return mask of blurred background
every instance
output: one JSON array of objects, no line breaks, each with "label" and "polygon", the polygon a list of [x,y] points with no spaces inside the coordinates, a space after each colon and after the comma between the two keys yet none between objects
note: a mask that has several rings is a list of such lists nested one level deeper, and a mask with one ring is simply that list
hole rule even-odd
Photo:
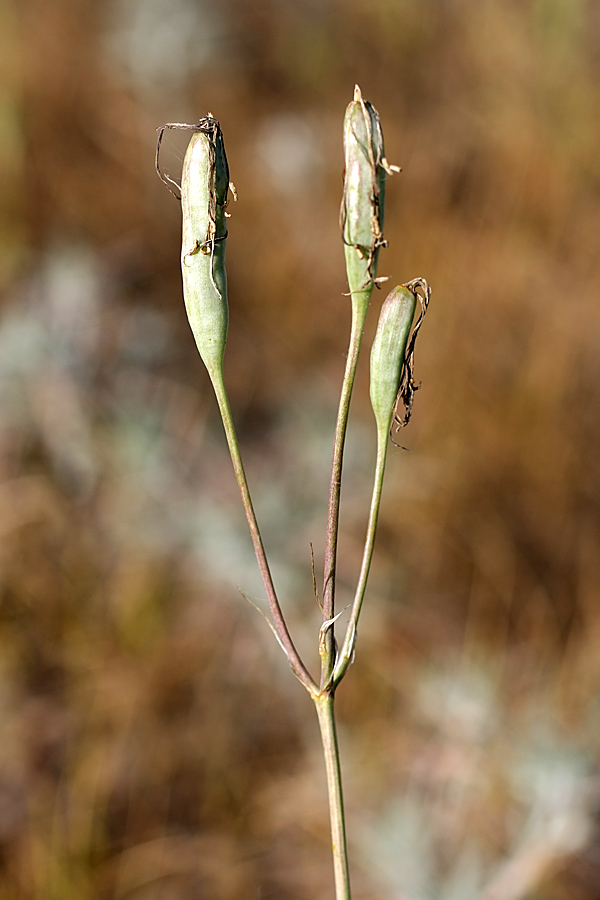
[{"label": "blurred background", "polygon": [[[237,589],[262,602],[261,587],[211,390],[184,316],[179,273],[180,206],[154,174],[155,129],[167,121],[194,122],[210,110],[222,123],[238,204],[232,204],[228,248],[231,317],[226,373],[248,473],[280,595],[298,644],[315,672],[319,612],[311,592],[310,541],[321,572],[331,441],[350,325],[338,218],[342,176],[341,123],[356,82],[382,116],[388,159],[404,169],[387,184],[386,249],[378,270],[394,284],[424,275],[434,288],[431,307],[417,347],[416,378],[424,382],[399,451],[391,447],[379,535],[355,663],[338,693],[352,873],[356,900],[589,900],[600,897],[599,771],[600,604],[600,304],[600,7],[591,0],[112,0],[3,0],[0,4],[0,286],[0,588],[0,896],[5,900],[327,900],[333,893],[324,775],[314,709],[260,618]],[[357,575],[373,470],[375,433],[368,397],[365,354],[353,404],[343,495],[338,608],[349,602]],[[188,135],[168,132],[162,168],[177,179]],[[373,299],[367,339],[372,335],[383,292]]]}]

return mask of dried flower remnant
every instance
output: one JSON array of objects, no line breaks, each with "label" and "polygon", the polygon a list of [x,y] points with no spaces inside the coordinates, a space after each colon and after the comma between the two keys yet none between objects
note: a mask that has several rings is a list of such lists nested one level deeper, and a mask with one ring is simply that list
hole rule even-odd
[{"label": "dried flower remnant", "polygon": [[[415,393],[421,386],[414,381],[414,354],[416,341],[430,302],[431,289],[425,278],[415,278],[404,286],[412,291],[419,300],[421,309],[419,317],[415,324],[405,351],[403,367],[397,397],[396,397],[392,428],[397,432],[408,424],[411,416]],[[401,417],[397,411],[401,403],[405,409]]]},{"label": "dried flower remnant", "polygon": [[385,157],[383,134],[379,114],[369,101],[364,101],[358,84],[355,88],[353,101],[347,106],[343,130],[345,168],[343,197],[340,213],[340,226],[345,247],[347,271],[351,293],[372,289],[375,278],[378,250],[386,244],[383,233],[385,186],[386,175],[401,171],[399,167],[389,165]]},{"label": "dried flower remnant", "polygon": [[218,121],[210,113],[197,124],[169,123],[161,128],[157,144],[156,165],[159,175],[169,188],[178,185],[160,171],[158,159],[162,135],[166,127],[194,131],[185,154],[180,189],[182,209],[182,241],[181,260],[184,300],[188,318],[200,355],[206,366],[213,381],[220,376],[228,331],[228,307],[225,256],[227,232],[226,213],[229,189],[235,191],[229,180],[229,172],[222,131]]}]

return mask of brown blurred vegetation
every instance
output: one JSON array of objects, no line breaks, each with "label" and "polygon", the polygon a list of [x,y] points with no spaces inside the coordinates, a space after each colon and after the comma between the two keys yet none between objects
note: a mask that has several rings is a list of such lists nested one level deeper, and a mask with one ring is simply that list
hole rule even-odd
[{"label": "brown blurred vegetation", "polygon": [[[424,275],[433,286],[433,301],[417,351],[417,376],[424,382],[403,442],[412,452],[391,451],[375,565],[356,662],[338,693],[353,875],[357,900],[591,900],[600,896],[600,842],[597,828],[600,659],[600,440],[598,343],[600,335],[600,13],[592,0],[220,0],[55,0],[0,3],[0,228],[3,302],[0,332],[0,706],[0,896],[5,900],[228,900],[333,896],[324,779],[313,712],[259,618],[237,595],[236,585],[259,597],[260,589],[210,389],[184,318],[178,271],[179,208],[152,171],[156,127],[167,121],[194,121],[210,110],[222,123],[239,202],[232,209],[228,255],[231,319],[227,372],[253,493],[293,631],[313,664],[319,612],[311,596],[309,540],[321,565],[331,435],[349,324],[338,216],[341,184],[341,118],[356,81],[382,115],[389,160],[404,167],[389,185],[383,273],[395,283]],[[364,529],[375,441],[363,365],[349,441],[342,523],[340,605],[353,589]],[[174,136],[165,142],[164,166],[175,176],[184,145]]]}]

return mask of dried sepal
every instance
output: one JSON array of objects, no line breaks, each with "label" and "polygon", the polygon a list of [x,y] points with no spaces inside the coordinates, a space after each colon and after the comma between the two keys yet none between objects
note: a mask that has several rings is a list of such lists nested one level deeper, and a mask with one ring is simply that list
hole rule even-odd
[{"label": "dried sepal", "polygon": [[[394,407],[394,412],[391,429],[396,433],[408,424],[412,411],[415,392],[422,386],[414,381],[414,354],[416,341],[430,302],[431,289],[427,281],[420,277],[407,282],[406,287],[416,296],[420,304],[420,314],[415,324],[406,348],[400,384]],[[398,413],[400,404],[403,408],[403,414]]]}]

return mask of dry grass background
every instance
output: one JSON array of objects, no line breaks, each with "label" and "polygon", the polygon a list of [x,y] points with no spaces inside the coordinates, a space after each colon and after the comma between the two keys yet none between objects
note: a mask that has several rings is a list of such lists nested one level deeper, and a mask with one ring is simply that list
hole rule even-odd
[{"label": "dry grass background", "polygon": [[[355,664],[339,693],[353,876],[357,900],[591,900],[600,896],[599,785],[600,588],[599,250],[600,14],[590,0],[294,0],[109,0],[6,1],[0,5],[0,158],[3,309],[0,331],[0,708],[0,896],[5,900],[170,900],[332,897],[323,771],[312,709],[258,617],[238,597],[236,587],[261,595],[212,396],[184,318],[178,271],[179,207],[153,174],[154,129],[166,121],[194,121],[210,110],[221,120],[240,201],[233,209],[228,247],[231,317],[227,372],[253,490],[279,585],[300,644],[311,655],[318,625],[311,593],[309,540],[321,562],[331,436],[349,321],[337,217],[341,186],[341,118],[356,81],[382,114],[389,158],[405,170],[388,186],[387,249],[379,269],[396,283],[423,274],[435,291],[416,360],[423,386],[405,442],[413,453],[392,452],[373,576]],[[363,536],[375,438],[363,370],[355,399],[344,496],[340,602],[352,586]],[[175,174],[182,149],[175,139],[166,145],[165,165]]]}]

